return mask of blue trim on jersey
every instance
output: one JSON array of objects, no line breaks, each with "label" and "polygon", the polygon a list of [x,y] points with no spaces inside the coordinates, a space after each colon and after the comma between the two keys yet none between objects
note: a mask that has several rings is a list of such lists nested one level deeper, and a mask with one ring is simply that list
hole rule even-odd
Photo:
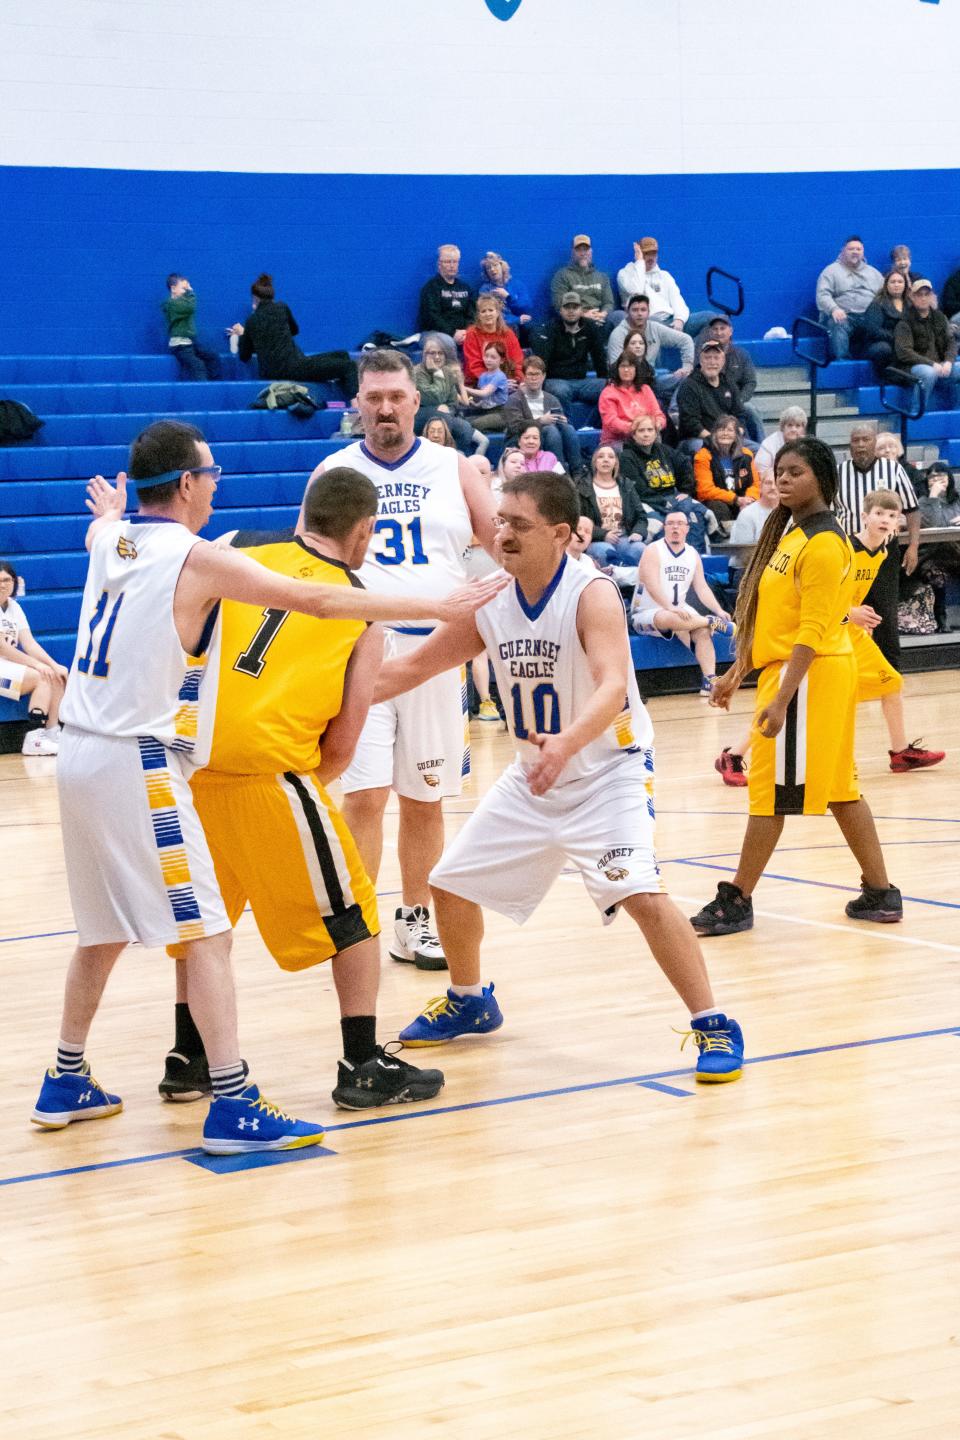
[{"label": "blue trim on jersey", "polygon": [[[138,513],[127,518],[126,522],[133,525],[142,524],[161,524],[168,523],[180,526],[181,522],[171,517]],[[183,472],[176,472],[179,474]]]},{"label": "blue trim on jersey", "polygon": [[386,627],[395,633],[417,636],[428,636],[433,634],[436,627],[411,627],[396,625]]},{"label": "blue trim on jersey", "polygon": [[[192,658],[199,658],[206,654],[211,642],[215,626],[220,613],[221,602],[219,598],[212,608],[205,622],[196,647],[191,653]],[[186,698],[181,692],[181,698]]]},{"label": "blue trim on jersey", "polygon": [[675,551],[665,537],[662,537],[664,545],[675,558],[680,558],[688,545],[688,542],[683,542],[679,551]]},{"label": "blue trim on jersey", "polygon": [[557,571],[536,603],[532,605],[527,601],[520,586],[519,581],[515,581],[517,599],[521,609],[527,618],[532,621],[536,621],[543,612],[557,588],[563,574],[567,560],[566,554],[564,553]]},{"label": "blue trim on jersey", "polygon": [[363,455],[373,463],[388,471],[393,471],[404,465],[417,452],[421,445],[421,440],[416,438],[410,450],[403,456],[395,462],[385,462],[373,454],[366,446],[364,441],[360,441],[360,448]]}]

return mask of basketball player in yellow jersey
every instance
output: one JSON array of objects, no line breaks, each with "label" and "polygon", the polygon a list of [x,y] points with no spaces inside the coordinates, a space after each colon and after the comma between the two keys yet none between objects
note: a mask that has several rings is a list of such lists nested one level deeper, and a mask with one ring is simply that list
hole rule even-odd
[{"label": "basketball player in yellow jersey", "polygon": [[[208,842],[228,918],[235,925],[249,900],[264,943],[283,970],[300,971],[330,958],[340,1005],[344,1053],[332,1098],[348,1109],[432,1098],[444,1085],[441,1071],[416,1069],[384,1052],[376,1043],[376,1000],[380,968],[376,895],[351,835],[324,786],[348,765],[368,711],[382,656],[381,629],[348,619],[305,625],[294,612],[230,603],[222,606],[218,651],[208,667],[211,690],[202,687],[198,750],[210,758],[191,780],[194,800]],[[375,484],[355,470],[338,466],[319,475],[309,487],[304,504],[304,532],[298,536],[239,532],[231,542],[265,567],[280,574],[327,585],[361,586],[353,571],[363,562],[379,503]],[[177,1037],[159,1091],[170,1099],[196,1098],[207,1088],[206,1061],[181,991],[178,965]]]},{"label": "basketball player in yellow jersey", "polygon": [[861,868],[861,894],[845,907],[849,918],[885,923],[902,919],[902,895],[889,881],[872,814],[860,794],[853,757],[858,676],[847,621],[855,574],[854,552],[831,510],[837,491],[837,469],[831,449],[816,439],[804,438],[784,445],[774,463],[781,503],[766,524],[740,587],[737,605],[737,660],[715,687],[713,702],[725,709],[748,671],[759,668],[752,763],[749,776],[750,815],[734,883],[721,882],[714,898],[691,921],[700,935],[723,935],[753,928],[752,893],[780,838],[786,814],[824,814],[829,807]]}]

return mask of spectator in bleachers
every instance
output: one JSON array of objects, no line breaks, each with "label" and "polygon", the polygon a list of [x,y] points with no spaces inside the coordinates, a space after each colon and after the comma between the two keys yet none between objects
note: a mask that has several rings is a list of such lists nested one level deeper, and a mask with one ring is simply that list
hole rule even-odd
[{"label": "spectator in bleachers", "polygon": [[167,277],[168,298],[162,304],[168,330],[168,345],[179,365],[185,379],[192,381],[214,380],[220,377],[220,360],[217,354],[200,344],[196,321],[197,298],[188,279],[175,272]]},{"label": "spectator in bleachers", "polygon": [[574,235],[570,262],[556,271],[551,279],[551,297],[555,311],[562,316],[562,307],[565,296],[574,291],[580,298],[583,318],[605,328],[607,334],[623,317],[622,312],[615,310],[614,298],[609,276],[594,266],[591,238],[585,234]]},{"label": "spectator in bleachers", "polygon": [[445,448],[458,448],[452,433],[449,427],[448,420],[435,413],[420,430],[421,437]]},{"label": "spectator in bleachers", "polygon": [[647,527],[646,515],[631,484],[622,482],[619,475],[619,458],[611,445],[600,445],[592,457],[592,474],[577,481],[582,516],[589,517],[594,527],[590,554],[602,565],[635,566],[643,553]]},{"label": "spectator in bleachers", "polygon": [[521,383],[509,398],[503,412],[507,442],[512,442],[529,423],[536,423],[540,429],[543,446],[562,458],[567,472],[576,479],[583,469],[582,452],[577,431],[569,422],[557,397],[545,389],[546,365],[539,355],[533,354],[524,359]]},{"label": "spectator in bleachers", "polygon": [[899,244],[892,247],[890,254],[891,269],[900,273],[909,285],[915,277],[912,271],[912,257],[910,249],[906,244]]},{"label": "spectator in bleachers", "polygon": [[62,700],[68,673],[66,667],[57,663],[34,639],[28,620],[16,597],[19,581],[18,573],[10,562],[0,562],[0,697],[15,701],[28,696],[30,728],[23,739],[22,753],[26,755],[57,755],[59,739],[59,707]]},{"label": "spectator in bleachers", "polygon": [[593,524],[589,517],[582,515],[571,534],[566,551],[567,557],[582,567],[593,573],[601,568],[593,556],[588,553],[588,547],[592,544]]},{"label": "spectator in bleachers", "polygon": [[[921,528],[939,528],[960,526],[960,500],[951,468],[947,463],[937,461],[928,467],[926,473],[927,494],[918,497],[921,521]],[[955,564],[960,561],[960,549],[950,546]],[[934,546],[934,550],[940,550],[940,546]]]},{"label": "spectator in bleachers", "polygon": [[489,443],[488,438],[457,412],[469,404],[452,338],[437,332],[427,332],[422,337],[423,348],[421,361],[414,369],[414,379],[421,401],[415,420],[415,432],[422,435],[433,418],[440,417],[453,436],[456,447],[468,454],[475,444],[477,453],[484,453]]},{"label": "spectator in bleachers", "polygon": [[475,322],[466,330],[463,341],[464,375],[468,386],[474,385],[483,366],[483,356],[485,348],[493,338],[501,347],[505,363],[503,367],[510,380],[517,381],[522,371],[523,352],[516,334],[504,323],[502,302],[494,295],[488,294],[479,297],[477,301]]},{"label": "spectator in bleachers", "polygon": [[752,360],[746,351],[733,343],[733,325],[728,315],[720,314],[713,317],[697,338],[695,349],[698,354],[705,339],[712,338],[721,344],[724,354],[724,367],[727,378],[733,382],[737,389],[742,404],[745,428],[751,440],[759,443],[764,437],[764,426],[758,410],[749,403],[757,388],[757,374]]},{"label": "spectator in bleachers", "polygon": [[634,259],[618,272],[617,281],[623,303],[633,294],[645,294],[650,302],[650,313],[652,320],[692,336],[699,334],[712,317],[712,311],[700,311],[692,314],[672,274],[660,268],[658,241],[653,237],[647,236],[634,243]]},{"label": "spectator in bleachers", "polygon": [[555,473],[563,473],[564,467],[555,453],[543,447],[540,427],[534,422],[530,422],[520,432],[517,438],[517,447],[523,458],[523,470],[528,471],[551,471]]},{"label": "spectator in bleachers", "polygon": [[512,446],[508,444],[504,447],[492,479],[491,486],[494,496],[499,500],[504,482],[516,478],[526,470],[525,459],[518,446]]},{"label": "spectator in bleachers", "polygon": [[620,445],[630,434],[634,420],[641,413],[651,415],[658,431],[663,431],[667,421],[653,388],[654,373],[645,360],[638,361],[630,354],[625,352],[612,364],[608,383],[601,393],[598,404],[602,423],[600,445]]},{"label": "spectator in bleachers", "polygon": [[758,498],[740,509],[733,522],[730,537],[732,544],[756,545],[769,514],[779,505],[779,494],[774,473],[772,469],[760,476]]},{"label": "spectator in bleachers", "polygon": [[899,435],[896,431],[881,431],[875,436],[875,455],[877,459],[883,459],[898,463],[901,470],[905,472],[918,498],[925,491],[926,481],[924,472],[906,458],[904,447]]},{"label": "spectator in bleachers", "polygon": [[789,441],[798,439],[806,433],[807,416],[801,407],[792,404],[783,410],[779,418],[779,428],[764,438],[755,455],[755,464],[761,477],[768,473],[772,474],[776,457],[783,445]]},{"label": "spectator in bleachers", "polygon": [[930,280],[920,277],[910,286],[910,302],[894,331],[894,345],[897,364],[906,367],[920,384],[929,406],[935,390],[941,390],[945,409],[955,409],[957,405],[957,382],[960,378],[960,366],[957,362],[958,344],[947,317],[936,306],[936,298]]},{"label": "spectator in bleachers", "polygon": [[629,437],[625,440],[620,455],[620,473],[623,480],[632,484],[641,503],[654,509],[662,516],[675,506],[682,493],[690,496],[694,488],[691,463],[687,456],[663,443],[652,416],[640,413],[634,420]]},{"label": "spectator in bleachers", "polygon": [[869,360],[878,379],[883,380],[886,371],[894,361],[894,332],[909,303],[907,296],[908,280],[902,271],[893,268],[884,278],[882,287],[861,317],[853,336],[852,350],[857,357]]},{"label": "spectator in bleachers", "polygon": [[711,510],[723,527],[729,525],[741,510],[760,497],[759,479],[752,453],[742,447],[737,419],[731,415],[720,415],[714,423],[709,437],[694,457],[693,465],[697,499]]},{"label": "spectator in bleachers", "polygon": [[467,327],[473,319],[476,297],[473,287],[457,275],[461,254],[457,246],[448,244],[439,246],[437,254],[437,272],[420,290],[417,325],[420,331],[436,330],[451,336],[457,344],[462,344]]},{"label": "spectator in bleachers", "polygon": [[357,368],[345,349],[305,355],[293,340],[300,330],[289,307],[276,299],[272,277],[264,272],[251,286],[253,310],[245,323],[233,325],[230,332],[239,336],[239,358],[247,363],[256,354],[260,379],[271,380],[338,382],[348,403],[356,397],[358,386]]},{"label": "spectator in bleachers", "polygon": [[725,368],[725,354],[719,341],[709,338],[702,345],[696,370],[679,386],[677,400],[679,415],[679,431],[683,448],[689,453],[695,453],[710,436],[715,423],[721,415],[735,417],[739,424],[744,425],[743,407],[736,385],[728,378]]},{"label": "spectator in bleachers", "polygon": [[496,252],[488,251],[479,264],[483,278],[479,288],[479,294],[492,294],[500,300],[505,315],[522,330],[532,320],[532,308],[529,293],[526,287],[512,276],[510,266],[504,258]]},{"label": "spectator in bleachers", "polygon": [[816,288],[816,299],[820,323],[828,329],[833,357],[837,359],[849,358],[851,330],[873,300],[883,284],[883,277],[876,268],[866,262],[862,239],[854,235],[846,240],[836,261],[826,266],[819,275]]},{"label": "spectator in bleachers", "polygon": [[[580,402],[595,406],[605,382],[606,360],[600,326],[591,320],[583,318],[581,297],[576,291],[570,290],[561,297],[559,317],[552,319],[533,347],[547,365],[547,385],[560,402],[565,414],[569,416],[571,403]],[[594,367],[597,378],[587,378],[587,369]]]},{"label": "spectator in bleachers", "polygon": [[473,403],[467,413],[476,430],[483,434],[501,430],[504,424],[504,409],[509,393],[509,379],[503,367],[507,364],[502,343],[498,340],[492,340],[483,349],[483,368],[476,379],[476,385],[466,385],[466,393]]},{"label": "spectator in bleachers", "polygon": [[949,276],[944,285],[941,296],[941,309],[950,322],[955,334],[960,334],[960,267]]},{"label": "spectator in bleachers", "polygon": [[661,393],[672,394],[678,384],[692,372],[695,356],[693,339],[684,332],[650,319],[650,301],[646,295],[638,294],[630,297],[627,303],[626,317],[611,333],[607,343],[607,359],[610,364],[622,353],[631,334],[637,330],[643,333],[646,345],[646,359],[657,370],[662,348],[679,351],[680,367],[672,372],[661,369],[656,372]]}]

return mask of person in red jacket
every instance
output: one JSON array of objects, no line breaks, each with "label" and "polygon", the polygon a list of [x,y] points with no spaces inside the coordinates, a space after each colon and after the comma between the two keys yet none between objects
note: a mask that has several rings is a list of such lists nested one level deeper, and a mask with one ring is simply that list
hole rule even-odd
[{"label": "person in red jacket", "polygon": [[696,497],[716,515],[722,526],[731,522],[742,508],[760,498],[759,479],[752,452],[741,447],[739,423],[732,415],[721,415],[713,424],[709,438],[693,458]]},{"label": "person in red jacket", "polygon": [[517,380],[522,371],[523,352],[515,333],[504,323],[502,305],[494,294],[481,295],[477,301],[475,322],[467,329],[463,344],[463,369],[467,385],[475,385],[478,377],[484,367],[483,352],[491,337],[495,337],[505,353],[506,361],[503,367],[514,388]]},{"label": "person in red jacket", "polygon": [[598,403],[602,425],[600,445],[619,444],[630,434],[634,420],[641,414],[649,414],[653,419],[659,435],[666,426],[666,418],[650,385],[646,383],[634,357],[625,350],[611,366],[609,382],[601,393]]}]

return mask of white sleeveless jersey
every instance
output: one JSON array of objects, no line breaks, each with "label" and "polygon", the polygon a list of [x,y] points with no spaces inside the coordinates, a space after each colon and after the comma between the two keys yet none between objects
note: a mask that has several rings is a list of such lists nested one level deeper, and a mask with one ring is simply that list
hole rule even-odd
[{"label": "white sleeveless jersey", "polygon": [[[195,745],[199,689],[207,654],[191,657],[183,651],[174,623],[174,594],[185,559],[199,538],[177,522],[137,517],[106,526],[97,536],[92,547],[83,597],[77,646],[60,714],[67,724],[95,734],[116,737],[152,737],[172,749],[190,754]],[[213,631],[217,615],[214,611],[208,630]]]},{"label": "white sleeveless jersey", "polygon": [[25,613],[15,599],[9,599],[5,609],[0,607],[0,638],[17,647],[19,643],[21,630],[29,629]]},{"label": "white sleeveless jersey", "polygon": [[[659,562],[661,590],[671,605],[678,605],[683,603],[691,587],[699,559],[698,551],[686,543],[679,552],[672,551],[665,539],[658,539],[646,548],[655,551]],[[643,591],[634,600],[634,608],[638,608],[643,599]],[[651,603],[661,603],[650,596]]]},{"label": "white sleeveless jersey", "polygon": [[366,587],[373,591],[442,598],[466,581],[465,554],[472,536],[472,523],[459,479],[458,452],[419,438],[404,458],[394,463],[382,462],[370,453],[363,442],[355,442],[323,462],[325,470],[341,464],[358,470],[372,480],[379,492],[378,517],[367,558],[357,573]]},{"label": "white sleeveless jersey", "polygon": [[[533,764],[540,751],[526,739],[530,732],[547,735],[568,728],[594,695],[596,686],[577,632],[577,613],[581,595],[589,584],[613,585],[612,581],[595,570],[593,574],[564,556],[556,575],[534,607],[528,606],[516,581],[476,613],[476,624],[492,661],[509,728],[518,744],[517,758],[522,765]],[[618,755],[647,751],[652,770],[653,727],[639,694],[629,650],[629,642],[625,615],[622,641],[628,660],[627,690],[622,710],[605,733],[577,753],[562,770],[557,785],[601,774]]]}]

